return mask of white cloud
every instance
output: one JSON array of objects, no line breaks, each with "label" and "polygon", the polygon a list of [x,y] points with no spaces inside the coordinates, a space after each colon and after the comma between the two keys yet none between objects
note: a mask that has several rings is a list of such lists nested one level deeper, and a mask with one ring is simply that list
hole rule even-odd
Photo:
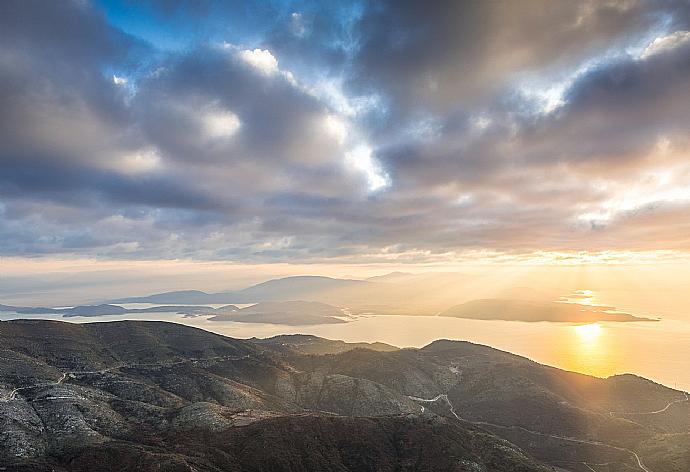
[{"label": "white cloud", "polygon": [[135,174],[148,172],[157,168],[161,165],[161,158],[158,152],[155,149],[147,148],[123,155],[117,162],[116,168],[124,173]]},{"label": "white cloud", "polygon": [[272,75],[279,72],[278,63],[277,59],[272,54],[269,50],[259,49],[252,50],[241,50],[239,53],[239,57],[248,64],[255,68],[265,75]]},{"label": "white cloud", "polygon": [[475,128],[480,131],[484,130],[491,125],[492,121],[491,117],[485,114],[481,114],[476,116],[472,118],[472,123]]},{"label": "white cloud", "polygon": [[332,136],[342,145],[345,141],[348,135],[349,129],[348,123],[339,117],[335,115],[329,114],[324,117],[323,124],[328,134]]},{"label": "white cloud", "polygon": [[641,175],[638,183],[625,182],[614,185],[611,191],[612,196],[597,207],[578,216],[579,220],[604,223],[615,219],[621,215],[646,209],[652,209],[658,205],[690,202],[690,181],[677,177],[690,175],[690,167],[681,165],[672,168],[651,170]]},{"label": "white cloud", "polygon": [[346,161],[356,170],[364,174],[367,180],[368,188],[369,192],[374,192],[383,188],[387,187],[390,183],[388,175],[380,169],[379,165],[374,160],[372,156],[372,150],[368,145],[362,144],[345,153]]},{"label": "white cloud", "polygon": [[352,118],[373,110],[378,107],[382,106],[380,97],[376,95],[361,95],[354,97],[348,96],[344,91],[343,78],[327,77],[320,77],[304,90],[305,92],[323,101],[340,114]]},{"label": "white cloud", "polygon": [[116,85],[126,85],[128,82],[128,80],[124,77],[113,75],[112,78],[113,83]]},{"label": "white cloud", "polygon": [[207,136],[212,139],[217,139],[231,137],[237,132],[241,125],[241,122],[238,116],[232,112],[228,110],[213,109],[202,115],[202,124]]},{"label": "white cloud", "polygon": [[644,60],[654,55],[668,51],[687,43],[690,42],[690,31],[677,31],[673,33],[655,38],[644,50],[640,56],[640,59]]}]

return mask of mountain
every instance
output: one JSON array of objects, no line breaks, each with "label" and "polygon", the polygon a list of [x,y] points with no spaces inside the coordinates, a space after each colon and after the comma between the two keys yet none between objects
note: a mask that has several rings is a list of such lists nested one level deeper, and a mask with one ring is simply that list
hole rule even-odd
[{"label": "mountain", "polygon": [[406,272],[396,271],[381,275],[374,276],[367,278],[368,281],[377,282],[395,282],[403,280],[406,280],[410,278],[415,277],[415,274]]},{"label": "mountain", "polygon": [[479,319],[495,319],[528,321],[581,322],[588,323],[596,321],[650,321],[652,318],[617,312],[614,307],[596,306],[573,303],[554,302],[567,295],[557,290],[545,287],[533,288],[508,284],[498,285],[492,280],[485,280],[480,276],[463,273],[414,273],[394,272],[364,280],[341,279],[313,276],[289,277],[267,281],[241,290],[216,293],[193,291],[171,292],[143,297],[125,298],[109,302],[113,304],[124,303],[187,304],[197,305],[234,303],[241,304],[252,304],[262,302],[300,300],[324,303],[344,308],[352,315],[371,314],[383,315],[432,316],[437,315]]},{"label": "mountain", "polygon": [[116,304],[129,303],[184,304],[198,305],[227,303],[246,304],[273,301],[305,300],[325,303],[348,308],[352,313],[359,314],[363,313],[417,315],[434,315],[463,299],[459,292],[467,280],[467,276],[459,274],[412,274],[397,272],[364,280],[342,279],[318,276],[297,276],[270,280],[240,290],[212,293],[190,290],[163,293],[140,297],[129,297],[113,300],[107,303]]},{"label": "mountain", "polygon": [[553,470],[526,456],[520,449],[477,429],[460,425],[438,417],[430,419],[397,417],[379,418],[331,417],[317,415],[300,415],[259,419],[254,417],[249,425],[227,427],[222,433],[195,428],[188,430],[176,430],[153,442],[142,433],[141,441],[150,441],[154,444],[142,444],[124,440],[107,441],[94,447],[70,453],[68,460],[33,461],[22,465],[10,465],[5,471],[74,472],[127,472],[166,471],[229,472],[254,471],[395,472],[475,471],[514,472],[549,472]]},{"label": "mountain", "polygon": [[586,471],[588,467],[601,471],[688,472],[690,412],[687,394],[632,375],[596,378],[541,365],[522,357],[469,342],[439,340],[421,349],[380,350],[310,337],[289,336],[262,340],[239,340],[172,323],[131,321],[81,324],[30,320],[0,321],[0,465],[7,470],[83,471],[92,470],[196,471],[411,470],[508,471]]},{"label": "mountain", "polygon": [[365,281],[346,279],[340,279],[318,276],[296,276],[266,281],[241,290],[216,293],[211,294],[192,290],[162,293],[141,297],[132,297],[115,300],[110,303],[146,303],[163,304],[172,303],[185,304],[254,303],[266,301],[281,301],[302,299],[313,300],[331,291],[363,286],[369,283]]},{"label": "mountain", "polygon": [[[434,415],[400,415],[400,409],[391,409],[391,417],[376,414],[385,401],[403,397],[391,391],[371,391],[360,402],[359,411],[369,411],[366,417],[319,412],[302,406],[313,401],[316,384],[302,385],[289,357],[268,352],[260,344],[228,338],[185,326],[154,322],[124,322],[81,324],[27,320],[0,323],[0,339],[4,360],[0,367],[0,381],[3,387],[0,405],[0,463],[6,471],[32,470],[43,471],[256,471],[347,470],[370,471],[460,470],[541,471],[550,470],[514,446],[475,427]],[[341,392],[345,398],[357,396],[367,382],[361,378]],[[410,410],[417,408],[412,401],[404,399]]]},{"label": "mountain", "polygon": [[635,321],[657,321],[657,320],[614,311],[616,307],[602,306],[593,306],[574,303],[508,299],[479,299],[454,306],[442,312],[439,316],[485,320],[500,320],[534,322],[540,321],[590,323],[600,321],[630,322]]},{"label": "mountain", "polygon": [[194,305],[210,303],[212,304],[219,303],[230,303],[224,293],[216,294],[210,294],[202,291],[194,290],[184,290],[182,291],[175,291],[167,292],[141,297],[131,297],[114,300],[110,302],[114,304],[131,303],[173,304],[190,304]]},{"label": "mountain", "polygon": [[295,276],[267,281],[236,292],[237,295],[248,301],[236,303],[250,303],[254,301],[276,301],[304,299],[334,290],[363,287],[370,284],[366,281],[347,279],[340,279],[318,276]]},{"label": "mountain", "polygon": [[[196,305],[225,303],[246,304],[273,301],[285,301],[296,300],[315,301],[348,308],[353,313],[370,313],[398,315],[435,315],[451,306],[466,300],[469,295],[464,293],[472,278],[464,274],[442,273],[410,274],[400,272],[371,278],[364,280],[342,279],[318,276],[297,276],[270,280],[240,290],[215,293],[208,293],[192,290],[157,294],[141,297],[130,297],[113,300],[107,303],[115,304],[130,303],[178,304],[192,304]],[[478,290],[474,286],[470,293],[474,293]]]}]

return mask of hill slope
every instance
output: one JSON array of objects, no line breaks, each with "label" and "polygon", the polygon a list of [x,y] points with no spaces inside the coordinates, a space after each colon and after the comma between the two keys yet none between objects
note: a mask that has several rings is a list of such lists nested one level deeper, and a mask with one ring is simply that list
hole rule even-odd
[{"label": "hill slope", "polygon": [[574,471],[586,470],[583,464],[608,464],[608,471],[650,470],[675,472],[686,471],[687,441],[682,440],[690,429],[688,402],[684,394],[632,375],[600,379],[551,368],[505,352],[465,342],[437,341],[422,349],[376,351],[326,340],[287,337],[271,340],[238,340],[171,323],[133,321],[85,324],[26,320],[0,323],[0,464],[12,464],[12,470],[93,470],[94,464],[115,463],[127,470],[266,470],[268,461],[280,470],[545,470],[543,463]]}]

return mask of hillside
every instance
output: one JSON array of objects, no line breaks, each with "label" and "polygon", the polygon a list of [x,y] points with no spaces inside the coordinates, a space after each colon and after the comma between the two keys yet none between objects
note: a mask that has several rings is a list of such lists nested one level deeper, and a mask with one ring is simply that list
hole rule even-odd
[{"label": "hillside", "polygon": [[484,346],[463,342],[437,341],[422,349],[379,350],[311,337],[281,337],[268,340],[238,340],[171,323],[133,321],[83,324],[25,320],[0,322],[0,463],[12,470],[86,471],[106,462],[123,466],[115,470],[266,470],[269,463],[277,470],[550,470],[551,465],[574,471],[586,470],[583,464],[608,463],[607,471],[687,472],[688,442],[683,439],[690,429],[690,410],[684,394],[632,375],[600,379],[540,365],[527,359]]}]

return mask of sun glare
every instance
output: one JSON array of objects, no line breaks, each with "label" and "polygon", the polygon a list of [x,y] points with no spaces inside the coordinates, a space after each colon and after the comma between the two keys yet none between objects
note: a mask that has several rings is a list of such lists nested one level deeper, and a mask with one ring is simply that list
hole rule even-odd
[{"label": "sun glare", "polygon": [[584,340],[591,341],[598,337],[601,333],[601,326],[597,322],[592,324],[580,325],[575,327],[575,331],[579,337]]}]

